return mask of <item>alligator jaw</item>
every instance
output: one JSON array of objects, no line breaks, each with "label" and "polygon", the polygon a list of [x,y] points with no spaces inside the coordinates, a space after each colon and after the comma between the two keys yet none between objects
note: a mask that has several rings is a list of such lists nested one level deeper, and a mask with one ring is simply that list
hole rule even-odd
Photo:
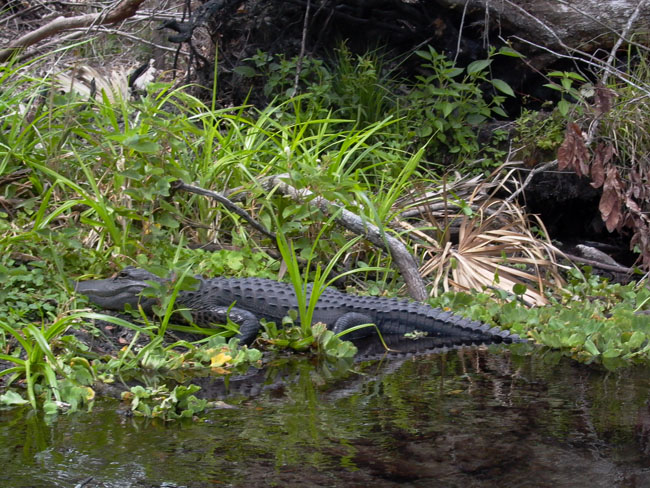
[{"label": "alligator jaw", "polygon": [[138,305],[142,305],[145,311],[149,311],[154,302],[152,299],[140,297],[140,293],[146,288],[150,286],[145,280],[135,279],[123,279],[118,276],[114,278],[74,282],[75,291],[88,297],[91,302],[105,309],[116,311],[124,311],[126,303],[135,309]]}]

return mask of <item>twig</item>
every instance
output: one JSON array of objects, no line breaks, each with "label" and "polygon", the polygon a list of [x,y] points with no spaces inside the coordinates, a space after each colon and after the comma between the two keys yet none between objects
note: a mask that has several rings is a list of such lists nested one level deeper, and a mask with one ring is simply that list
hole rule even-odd
[{"label": "twig", "polygon": [[[170,51],[168,52],[176,53],[177,49],[155,43],[136,36],[126,32],[115,29],[108,28],[104,27],[99,27],[97,31],[111,34],[118,35],[137,42],[140,43],[149,45],[161,50]],[[184,56],[189,56],[190,53],[181,50],[180,54]]]},{"label": "twig", "polygon": [[50,22],[10,43],[7,48],[0,50],[0,63],[8,60],[13,54],[42,40],[66,30],[83,27],[87,27],[97,24],[111,24],[119,22],[134,15],[144,0],[122,0],[114,9],[107,13],[103,12],[95,14],[89,14],[70,17],[59,17]]},{"label": "twig", "polygon": [[311,2],[311,0],[307,0],[303,25],[301,44],[301,48],[296,66],[296,72],[295,76],[293,89],[291,95],[292,98],[297,94],[299,85],[300,78],[300,74],[302,70],[302,65],[304,57],[305,51],[307,30],[309,21],[309,17]]},{"label": "twig", "polygon": [[333,215],[335,220],[338,224],[355,233],[362,236],[379,248],[386,250],[392,257],[404,280],[410,295],[413,299],[420,301],[426,300],[428,296],[423,280],[418,270],[416,261],[400,240],[388,234],[378,227],[355,214],[306,189],[300,190],[292,186],[285,181],[290,176],[285,174],[272,177],[265,182],[264,186],[268,188],[275,188],[283,194],[297,201],[303,201],[306,197],[310,197],[310,204],[315,205],[326,215]]},{"label": "twig", "polygon": [[505,203],[509,203],[525,190],[530,183],[533,177],[537,174],[548,170],[556,166],[558,163],[557,159],[546,163],[531,170],[529,174],[522,185],[508,197],[505,201]]},{"label": "twig", "polygon": [[3,23],[5,23],[5,25],[9,22],[15,18],[22,17],[20,16],[25,16],[39,9],[44,8],[44,6],[42,5],[36,5],[28,8],[24,10],[20,10],[14,14],[8,17],[2,19]]},{"label": "twig", "polygon": [[79,31],[75,31],[59,38],[53,39],[41,45],[40,45],[38,49],[34,49],[27,52],[23,52],[18,56],[16,56],[15,60],[17,63],[21,63],[35,56],[44,49],[48,48],[53,45],[64,45],[69,41],[73,41],[80,38],[86,30],[81,30]]},{"label": "twig", "polygon": [[[602,78],[601,84],[605,85],[608,77],[612,71],[619,71],[612,67],[615,60],[616,52],[627,37],[634,23],[640,14],[641,8],[648,0],[640,0],[635,10],[630,17],[623,31],[618,34],[619,38],[612,48],[608,57],[605,63],[596,63],[573,56],[569,56],[554,52],[547,48],[538,46],[554,54],[559,57],[567,57],[577,61],[578,60],[596,66],[604,71]],[[541,166],[537,167],[531,171],[522,185],[506,199],[506,202],[510,202],[526,189],[531,180],[536,174],[552,168],[558,164],[557,158]],[[600,118],[596,118],[590,127],[586,139],[586,144],[590,146],[598,127]],[[625,77],[621,76],[622,73],[617,75],[631,85],[641,89],[635,85]],[[551,29],[542,22],[538,21],[549,30]],[[570,50],[568,47],[562,44],[565,49]]]},{"label": "twig", "polygon": [[466,16],[467,8],[470,0],[466,0],[461,17],[461,21],[458,34],[456,49],[455,55],[453,61],[455,64],[457,61],[457,59],[460,53],[461,47],[462,35]]},{"label": "twig", "polygon": [[234,213],[241,217],[259,231],[275,240],[276,238],[275,234],[268,230],[254,219],[242,209],[236,205],[230,200],[221,194],[216,192],[192,185],[187,184],[180,180],[175,180],[171,185],[172,192],[173,191],[183,190],[192,193],[210,197],[217,201]]},{"label": "twig", "polygon": [[[631,29],[633,24],[638,18],[640,14],[641,8],[646,2],[648,0],[640,0],[638,3],[636,8],[630,17],[623,31],[619,34],[616,34],[619,36],[616,42],[612,48],[608,57],[604,65],[604,72],[600,82],[603,87],[607,85],[609,74],[609,70],[613,65],[616,58],[616,53],[625,39],[626,39]],[[600,123],[601,117],[597,116],[589,128],[586,140],[587,145],[591,144],[598,129]]]},{"label": "twig", "polygon": [[641,83],[641,80],[634,79],[622,71],[612,66],[606,67],[603,62],[591,55],[582,51],[575,49],[572,51],[580,54],[586,57],[580,57],[569,54],[563,54],[553,50],[543,45],[535,43],[527,39],[517,36],[513,36],[510,38],[529,45],[537,49],[547,52],[560,59],[568,59],[573,61],[580,62],[592,67],[599,69],[605,69],[611,74],[617,77],[637,90],[648,93],[648,87],[644,88],[635,82]]}]

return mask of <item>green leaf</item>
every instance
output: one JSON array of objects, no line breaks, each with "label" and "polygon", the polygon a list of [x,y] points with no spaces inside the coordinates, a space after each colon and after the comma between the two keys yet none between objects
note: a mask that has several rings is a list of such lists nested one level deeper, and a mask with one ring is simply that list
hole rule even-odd
[{"label": "green leaf", "polygon": [[255,69],[249,66],[243,65],[234,68],[233,71],[237,74],[246,78],[250,78],[255,77],[257,73]]},{"label": "green leaf", "polygon": [[631,349],[636,349],[638,348],[645,342],[646,338],[646,334],[640,331],[635,331],[627,342],[627,346]]},{"label": "green leaf", "polygon": [[579,74],[578,73],[570,72],[566,72],[565,75],[566,77],[571,78],[578,81],[584,82],[588,81],[586,79]]},{"label": "green leaf", "polygon": [[471,75],[480,72],[484,70],[491,64],[492,60],[490,59],[486,59],[482,60],[478,60],[473,62],[468,65],[467,69],[467,73]]},{"label": "green leaf", "polygon": [[504,46],[499,49],[498,54],[499,54],[512,57],[524,58],[524,55],[523,55],[517,51],[507,46]]},{"label": "green leaf", "polygon": [[547,83],[542,86],[556,91],[563,91],[561,87],[557,84],[553,83]]},{"label": "green leaf", "polygon": [[464,68],[457,67],[449,69],[446,73],[445,73],[448,78],[453,78],[463,73],[464,72]]},{"label": "green leaf", "polygon": [[520,283],[516,283],[513,287],[513,293],[518,296],[520,296],[524,295],[527,289],[528,288],[524,285]]},{"label": "green leaf", "polygon": [[126,138],[122,142],[122,144],[129,148],[141,153],[154,153],[160,151],[160,145],[150,140],[148,136],[137,135]]},{"label": "green leaf", "polygon": [[571,104],[565,100],[563,99],[558,102],[557,106],[558,110],[562,116],[566,116],[568,114]]},{"label": "green leaf", "polygon": [[56,414],[58,410],[58,406],[56,402],[50,401],[45,401],[43,405],[43,410],[45,415],[52,415]]},{"label": "green leaf", "polygon": [[492,85],[498,90],[505,94],[509,96],[513,96],[514,98],[514,93],[512,89],[509,85],[509,84],[504,81],[496,78],[491,80]]},{"label": "green leaf", "polygon": [[448,117],[455,108],[456,107],[456,103],[446,102],[447,101],[440,103],[440,108],[442,112],[443,117]]},{"label": "green leaf", "polygon": [[17,393],[13,391],[7,391],[6,393],[0,396],[0,404],[10,406],[21,405],[25,404],[29,402],[23,398]]},{"label": "green leaf", "polygon": [[608,349],[603,352],[603,357],[606,358],[613,358],[618,357],[620,356],[622,351],[620,349],[616,348],[610,348],[612,349]]},{"label": "green leaf", "polygon": [[586,340],[584,345],[586,350],[592,355],[595,356],[599,356],[600,352],[596,346],[590,338],[586,339]]}]

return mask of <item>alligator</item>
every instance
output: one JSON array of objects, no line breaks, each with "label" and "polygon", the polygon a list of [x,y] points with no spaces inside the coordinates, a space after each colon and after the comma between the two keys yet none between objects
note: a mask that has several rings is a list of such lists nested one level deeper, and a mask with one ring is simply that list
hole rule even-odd
[{"label": "alligator", "polygon": [[[403,334],[420,331],[434,337],[447,337],[471,343],[502,343],[525,342],[522,338],[505,330],[465,318],[448,311],[403,299],[351,295],[327,287],[320,295],[313,311],[313,323],[322,322],[336,334],[359,325],[374,324],[382,334]],[[254,341],[260,329],[260,318],[280,324],[290,310],[298,310],[298,303],[293,285],[263,278],[198,278],[198,287],[192,291],[179,291],[176,301],[176,307],[188,309],[194,322],[200,326],[225,323],[229,319],[240,326],[238,337],[243,344],[249,344]],[[87,296],[91,302],[107,310],[123,311],[127,304],[134,309],[139,306],[148,314],[152,314],[152,308],[159,300],[141,295],[143,290],[150,287],[152,282],[163,283],[167,281],[141,268],[127,267],[113,277],[106,279],[80,281],[75,284],[76,291]],[[375,327],[365,327],[351,332],[345,338],[357,338],[375,333]],[[307,293],[309,298],[312,287],[308,284]]]}]

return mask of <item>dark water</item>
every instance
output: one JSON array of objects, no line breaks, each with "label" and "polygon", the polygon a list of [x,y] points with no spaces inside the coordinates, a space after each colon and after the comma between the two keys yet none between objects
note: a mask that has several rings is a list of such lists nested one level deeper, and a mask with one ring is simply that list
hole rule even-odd
[{"label": "dark water", "polygon": [[[650,487],[650,438],[649,377],[647,369],[630,369],[611,373],[515,345],[512,349],[469,349],[413,358],[364,363],[356,367],[357,372],[340,376],[304,360],[284,363],[283,381],[273,380],[273,370],[253,377],[247,393],[235,391],[228,401],[237,408],[210,411],[202,420],[165,423],[123,415],[116,400],[105,399],[92,412],[61,416],[47,421],[25,410],[0,412],[0,485],[4,487],[75,487],[349,486],[536,487]],[[207,383],[204,390],[217,396],[220,385]]]}]

